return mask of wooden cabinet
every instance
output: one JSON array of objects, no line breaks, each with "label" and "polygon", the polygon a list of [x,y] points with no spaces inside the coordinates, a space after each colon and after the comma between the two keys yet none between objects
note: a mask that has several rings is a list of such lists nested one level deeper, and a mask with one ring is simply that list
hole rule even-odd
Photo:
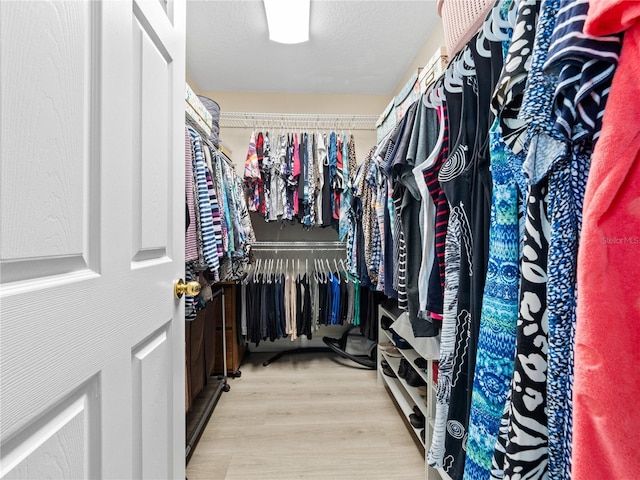
[{"label": "wooden cabinet", "polygon": [[223,333],[216,330],[217,324],[222,319],[222,288],[213,288],[213,299],[207,303],[206,307],[198,312],[196,317],[193,321],[185,323],[186,369],[185,373],[186,407],[186,461],[188,462],[213,411],[222,391],[228,391],[228,386],[225,379],[215,374],[218,364],[222,364],[221,360],[216,358],[221,347],[217,346],[216,335]]},{"label": "wooden cabinet", "polygon": [[208,302],[206,308],[199,311],[193,321],[185,323],[185,350],[186,370],[185,374],[186,392],[186,411],[190,410],[193,402],[203,389],[212,381],[211,376],[219,369],[223,368],[216,363],[222,364],[222,360],[217,360],[218,350],[216,335],[221,332],[216,332],[216,326],[222,316],[222,296],[218,295]]},{"label": "wooden cabinet", "polygon": [[[246,352],[246,346],[241,339],[239,328],[240,306],[240,288],[236,283],[225,283],[215,284],[224,288],[225,330],[224,334],[226,343],[226,360],[227,376],[234,377],[240,375],[240,365]],[[222,341],[223,321],[221,314],[215,321],[216,328],[215,367],[215,373],[220,374],[224,374],[223,343]]]}]

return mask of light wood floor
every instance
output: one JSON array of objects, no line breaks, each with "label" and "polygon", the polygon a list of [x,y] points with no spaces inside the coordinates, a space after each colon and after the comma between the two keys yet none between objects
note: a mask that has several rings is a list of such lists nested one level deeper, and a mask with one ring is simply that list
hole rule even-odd
[{"label": "light wood floor", "polygon": [[247,358],[241,368],[242,377],[229,380],[231,391],[223,393],[187,467],[188,480],[285,480],[289,479],[354,480],[418,480],[424,478],[424,452],[407,428],[385,388],[377,386],[375,371],[362,369],[334,354],[310,353],[286,356],[264,368],[261,363],[271,355],[254,353]]}]

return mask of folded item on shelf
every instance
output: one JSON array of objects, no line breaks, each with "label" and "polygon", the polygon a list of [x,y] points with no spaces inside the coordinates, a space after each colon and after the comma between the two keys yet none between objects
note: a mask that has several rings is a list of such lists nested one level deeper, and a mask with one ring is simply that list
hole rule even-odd
[{"label": "folded item on shelf", "polygon": [[414,360],[414,364],[419,368],[423,370],[425,370],[427,367],[427,360],[421,357],[419,357]]},{"label": "folded item on shelf", "polygon": [[397,349],[411,349],[412,347],[410,343],[406,341],[406,340],[396,333],[392,331],[392,339]]},{"label": "folded item on shelf", "polygon": [[414,336],[408,313],[404,311],[390,327],[390,330],[406,341],[421,357],[428,359],[439,359],[440,336],[430,337],[416,337]]}]

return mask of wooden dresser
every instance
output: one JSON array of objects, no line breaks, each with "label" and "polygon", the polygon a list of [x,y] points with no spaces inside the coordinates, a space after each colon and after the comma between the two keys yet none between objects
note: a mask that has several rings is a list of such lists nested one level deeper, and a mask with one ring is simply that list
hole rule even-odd
[{"label": "wooden dresser", "polygon": [[[240,365],[246,352],[246,345],[240,339],[240,334],[238,321],[240,314],[240,287],[231,281],[215,284],[224,288],[225,327],[227,371],[228,377],[236,377],[240,376]],[[216,327],[215,366],[215,373],[220,374],[224,373],[222,334],[222,315],[216,317],[215,322]]]}]

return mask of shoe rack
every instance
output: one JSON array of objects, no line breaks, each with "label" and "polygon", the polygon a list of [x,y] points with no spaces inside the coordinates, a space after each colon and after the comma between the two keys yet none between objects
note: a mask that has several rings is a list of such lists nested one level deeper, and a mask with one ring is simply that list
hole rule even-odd
[{"label": "shoe rack", "polygon": [[[428,466],[426,459],[433,431],[435,412],[435,398],[437,385],[434,379],[434,359],[423,359],[422,363],[426,362],[426,368],[421,368],[416,365],[416,360],[422,357],[412,348],[398,348],[389,352],[387,351],[395,346],[392,332],[382,327],[382,318],[385,316],[395,321],[398,315],[381,305],[378,308],[378,320],[379,338],[377,362],[377,381],[379,386],[385,386],[402,413],[406,424],[416,438],[417,442],[424,448],[425,460],[425,472],[424,479],[429,480],[447,480],[448,476]],[[416,384],[416,372],[426,387],[426,395],[422,396],[419,392],[419,387],[410,385],[407,379],[411,374],[412,384]],[[424,438],[421,434],[421,428],[416,428],[416,418],[421,414],[424,419]],[[407,374],[406,368],[410,368],[415,371]],[[400,369],[403,362],[404,368]]]}]

